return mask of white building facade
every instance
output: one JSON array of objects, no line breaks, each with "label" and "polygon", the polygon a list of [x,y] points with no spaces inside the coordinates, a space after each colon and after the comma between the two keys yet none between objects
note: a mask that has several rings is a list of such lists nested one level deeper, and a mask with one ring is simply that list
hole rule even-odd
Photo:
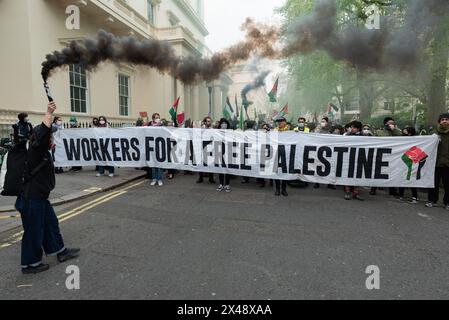
[{"label": "white building facade", "polygon": [[[100,28],[119,36],[133,35],[142,39],[168,40],[180,56],[196,55],[205,57],[211,54],[204,43],[208,32],[204,24],[204,0],[1,0],[0,5],[0,38],[3,44],[0,50],[0,68],[3,72],[0,82],[0,123],[3,137],[5,130],[17,121],[17,114],[21,112],[29,113],[31,121],[36,124],[46,109],[47,102],[40,73],[42,63],[46,55],[55,50],[61,50],[72,40],[81,40],[91,36],[95,36]],[[147,112],[151,118],[152,113],[160,113],[163,118],[169,119],[169,109],[177,97],[181,97],[180,111],[184,111],[187,119],[198,120],[209,114],[220,118],[223,102],[223,97],[229,83],[224,75],[225,81],[219,80],[213,83],[201,83],[186,86],[169,75],[163,75],[150,68],[123,64],[102,63],[96,70],[89,72],[77,66],[72,66],[56,70],[48,81],[58,106],[58,115],[63,117],[64,122],[68,122],[71,117],[76,117],[79,122],[90,122],[93,117],[106,116],[111,123],[126,125],[135,123],[141,112]],[[76,6],[79,10],[80,23],[79,28],[67,28],[67,21],[73,14],[69,6]]]}]

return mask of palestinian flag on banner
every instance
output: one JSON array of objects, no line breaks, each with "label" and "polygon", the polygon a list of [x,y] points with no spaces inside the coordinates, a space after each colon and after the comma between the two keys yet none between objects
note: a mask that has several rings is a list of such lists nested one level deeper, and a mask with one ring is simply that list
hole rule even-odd
[{"label": "palestinian flag on banner", "polygon": [[233,119],[234,115],[234,111],[232,107],[230,102],[229,97],[227,97],[225,106],[223,108],[223,115],[226,119],[231,120]]},{"label": "palestinian flag on banner", "polygon": [[275,121],[276,121],[286,116],[289,112],[288,102],[283,109],[272,119]]},{"label": "palestinian flag on banner", "polygon": [[278,78],[275,83],[270,93],[268,94],[270,102],[274,103],[277,102],[277,95],[279,82],[279,78]]},{"label": "palestinian flag on banner", "polygon": [[170,110],[169,111],[171,118],[177,128],[178,125],[177,116],[179,103],[180,101],[180,97],[177,98],[177,99]]}]

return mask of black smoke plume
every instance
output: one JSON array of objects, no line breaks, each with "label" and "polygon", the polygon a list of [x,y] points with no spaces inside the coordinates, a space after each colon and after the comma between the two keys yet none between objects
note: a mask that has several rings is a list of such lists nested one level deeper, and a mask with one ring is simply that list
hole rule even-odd
[{"label": "black smoke plume", "polygon": [[255,90],[265,85],[265,80],[267,76],[268,76],[270,72],[266,71],[261,73],[260,73],[252,83],[246,85],[241,92],[242,102],[242,104],[247,110],[248,106],[249,106],[253,104],[253,102],[249,101],[247,97],[247,95],[250,91]]},{"label": "black smoke plume", "polygon": [[126,63],[151,67],[163,73],[170,73],[185,84],[190,84],[198,80],[211,81],[219,78],[220,74],[237,63],[248,60],[253,53],[268,58],[275,58],[277,52],[273,48],[273,44],[277,41],[279,33],[278,28],[255,23],[252,19],[247,19],[242,28],[246,33],[245,40],[221,52],[215,54],[209,58],[203,58],[192,56],[184,58],[177,56],[172,46],[167,41],[151,40],[147,39],[141,40],[132,36],[118,37],[103,30],[99,31],[96,38],[89,38],[81,42],[72,41],[68,47],[48,55],[42,65],[42,76],[45,83],[53,71],[60,67],[75,64],[90,70],[95,69],[101,62]]}]

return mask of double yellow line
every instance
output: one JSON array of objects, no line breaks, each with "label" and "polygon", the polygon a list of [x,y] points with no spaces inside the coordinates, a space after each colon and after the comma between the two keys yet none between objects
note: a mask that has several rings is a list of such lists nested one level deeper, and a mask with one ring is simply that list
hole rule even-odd
[{"label": "double yellow line", "polygon": [[[74,209],[57,216],[60,223],[64,222],[77,216],[89,210],[120,196],[126,193],[130,189],[138,186],[144,183],[146,181],[142,181],[131,185],[127,187],[110,193],[101,197],[97,198]],[[5,243],[0,244],[0,249],[8,247],[21,241],[24,231],[21,231],[11,236],[7,239]]]}]

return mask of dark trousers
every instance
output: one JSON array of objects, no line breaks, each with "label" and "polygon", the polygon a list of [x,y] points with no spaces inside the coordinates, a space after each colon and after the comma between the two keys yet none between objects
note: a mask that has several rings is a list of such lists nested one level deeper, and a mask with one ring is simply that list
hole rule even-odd
[{"label": "dark trousers", "polygon": [[24,231],[22,242],[22,246],[21,263],[22,267],[35,266],[41,264],[43,252],[47,255],[54,255],[64,250],[64,243],[59,228],[59,223],[54,210],[52,206],[48,200],[26,200],[22,195],[17,198],[15,208],[20,212]]},{"label": "dark trousers", "polygon": [[98,170],[99,174],[105,174],[105,170],[107,170],[110,174],[114,174],[115,172],[115,168],[111,166],[98,166]]},{"label": "dark trousers", "polygon": [[282,189],[282,191],[286,191],[287,183],[285,180],[275,180],[276,190],[277,191],[281,191],[281,187]]},{"label": "dark trousers", "polygon": [[445,192],[444,197],[444,203],[446,206],[449,205],[449,168],[447,167],[437,167],[435,173],[435,188],[429,190],[428,197],[429,202],[436,203],[438,203],[439,199],[439,193],[441,180],[442,180]]},{"label": "dark trousers", "polygon": [[[416,199],[418,199],[418,190],[415,188],[410,188],[410,189],[412,193],[412,197]],[[406,188],[399,188],[399,195],[402,199],[404,197]]]},{"label": "dark trousers", "polygon": [[230,175],[224,174],[219,174],[219,183],[224,186],[229,186],[230,184]]}]

